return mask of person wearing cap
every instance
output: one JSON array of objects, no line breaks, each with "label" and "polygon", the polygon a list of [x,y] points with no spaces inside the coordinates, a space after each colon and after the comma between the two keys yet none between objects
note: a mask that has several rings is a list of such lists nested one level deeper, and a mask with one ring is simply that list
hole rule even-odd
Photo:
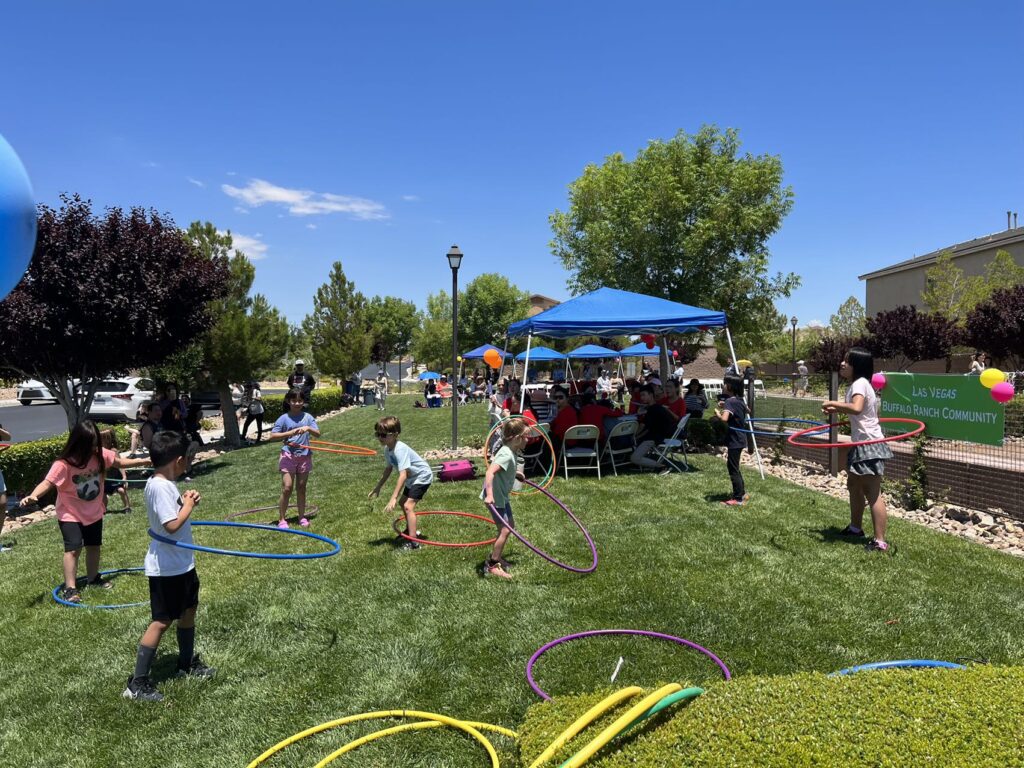
[{"label": "person wearing cap", "polygon": [[809,380],[808,376],[809,372],[804,360],[797,360],[797,372],[800,378],[796,395],[802,397],[806,397],[809,384]]},{"label": "person wearing cap", "polygon": [[305,404],[309,404],[312,390],[315,386],[315,380],[309,373],[304,371],[304,361],[301,359],[296,359],[294,366],[294,371],[289,377],[287,381],[289,389],[296,389],[300,391]]}]

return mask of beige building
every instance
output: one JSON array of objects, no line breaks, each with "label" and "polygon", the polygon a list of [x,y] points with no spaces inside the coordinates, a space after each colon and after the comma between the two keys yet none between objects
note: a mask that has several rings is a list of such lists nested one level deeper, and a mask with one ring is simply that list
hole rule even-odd
[{"label": "beige building", "polygon": [[528,313],[528,317],[532,317],[553,307],[561,302],[540,294],[531,294],[529,298],[530,304],[530,309]]},{"label": "beige building", "polygon": [[968,276],[984,275],[986,266],[1000,249],[1009,252],[1018,265],[1024,266],[1024,227],[1016,227],[1004,231],[937,250],[861,276],[866,284],[866,314],[870,317],[881,311],[890,310],[902,305],[911,305],[923,309],[921,295],[926,286],[926,270],[934,265],[941,253],[950,252],[955,264]]}]

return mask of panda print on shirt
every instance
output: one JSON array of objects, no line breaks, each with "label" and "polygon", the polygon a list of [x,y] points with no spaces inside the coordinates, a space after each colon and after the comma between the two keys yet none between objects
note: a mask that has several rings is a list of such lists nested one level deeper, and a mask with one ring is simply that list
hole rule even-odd
[{"label": "panda print on shirt", "polygon": [[93,501],[98,497],[102,488],[100,473],[96,472],[77,474],[72,476],[72,480],[75,485],[78,498],[84,501]]}]

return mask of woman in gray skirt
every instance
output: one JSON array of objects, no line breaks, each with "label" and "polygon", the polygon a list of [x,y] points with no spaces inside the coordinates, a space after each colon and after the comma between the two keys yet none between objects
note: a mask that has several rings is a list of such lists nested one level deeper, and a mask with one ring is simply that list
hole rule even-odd
[{"label": "woman in gray skirt", "polygon": [[[868,551],[887,551],[889,547],[886,541],[887,510],[881,491],[881,485],[886,460],[892,457],[892,451],[886,443],[852,446],[847,455],[847,485],[850,495],[851,521],[841,535],[859,537],[865,535],[862,526],[863,514],[866,504],[870,509],[873,527],[873,538],[865,545]],[[840,376],[851,382],[845,393],[845,401],[826,401],[821,408],[825,414],[839,413],[848,414],[851,428],[851,441],[855,443],[883,439],[883,433],[878,419],[879,403],[870,381],[875,370],[872,354],[865,349],[854,347],[848,351],[840,367]]]}]

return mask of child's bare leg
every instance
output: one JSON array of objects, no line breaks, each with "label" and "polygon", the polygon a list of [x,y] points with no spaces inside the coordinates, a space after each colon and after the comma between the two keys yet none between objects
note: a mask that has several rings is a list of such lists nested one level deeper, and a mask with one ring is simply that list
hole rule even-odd
[{"label": "child's bare leg", "polygon": [[873,537],[878,541],[886,542],[887,512],[884,497],[881,492],[881,476],[876,476],[863,477],[864,494],[870,507],[873,526]]},{"label": "child's bare leg", "polygon": [[282,491],[279,503],[279,522],[286,519],[289,502],[293,485],[295,481],[295,477],[294,473],[282,472]]},{"label": "child's bare leg", "polygon": [[850,497],[851,517],[851,526],[858,529],[863,530],[863,514],[865,507],[865,494],[861,479],[858,475],[848,474],[847,483]]},{"label": "child's bare leg", "polygon": [[403,504],[403,509],[406,519],[406,528],[410,536],[416,537],[418,529],[417,524],[417,519],[415,509],[417,501],[408,497]]},{"label": "child's bare leg", "polygon": [[170,622],[152,621],[141,639],[140,644],[148,647],[154,649],[158,647],[163,634],[170,627]]},{"label": "child's bare leg", "polygon": [[63,565],[64,583],[67,588],[77,588],[76,582],[78,562],[81,550],[66,551],[63,556]]},{"label": "child's bare leg", "polygon": [[305,517],[306,501],[306,492],[308,477],[308,473],[298,473],[295,477],[296,499],[298,517],[301,518]]},{"label": "child's bare leg", "polygon": [[95,580],[98,576],[101,550],[101,546],[86,546],[86,565],[87,577],[89,581]]},{"label": "child's bare leg", "polygon": [[118,488],[118,494],[122,501],[123,508],[128,509],[130,506],[130,502],[127,490],[124,488]]},{"label": "child's bare leg", "polygon": [[502,559],[503,551],[508,538],[510,535],[510,529],[503,526],[494,544],[489,558],[491,562],[497,562]]}]

